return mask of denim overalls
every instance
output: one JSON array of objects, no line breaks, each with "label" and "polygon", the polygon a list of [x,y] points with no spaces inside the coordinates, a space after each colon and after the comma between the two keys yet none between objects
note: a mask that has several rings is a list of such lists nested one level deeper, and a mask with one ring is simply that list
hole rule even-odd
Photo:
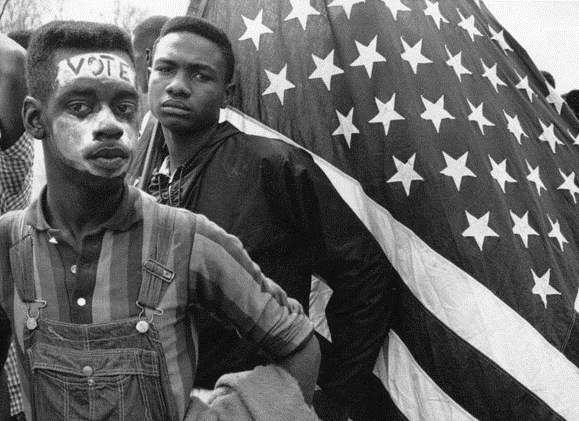
[{"label": "denim overalls", "polygon": [[122,420],[157,421],[164,420],[177,421],[177,411],[169,380],[164,354],[157,330],[153,322],[153,317],[163,315],[158,306],[167,287],[173,278],[173,272],[161,263],[166,261],[168,249],[162,234],[174,221],[174,214],[155,205],[148,259],[143,263],[143,274],[139,297],[136,304],[141,310],[140,316],[128,319],[95,324],[70,324],[42,318],[42,308],[53,304],[37,296],[35,284],[33,262],[33,244],[38,234],[30,227],[24,227],[23,218],[14,222],[12,238],[21,239],[10,248],[11,264],[15,285],[28,310],[24,330],[25,367],[29,374],[33,420]]}]

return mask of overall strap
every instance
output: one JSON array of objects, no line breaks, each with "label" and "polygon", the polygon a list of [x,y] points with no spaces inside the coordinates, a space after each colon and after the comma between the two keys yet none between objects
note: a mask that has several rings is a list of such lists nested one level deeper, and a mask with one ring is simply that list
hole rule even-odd
[{"label": "overall strap", "polygon": [[34,270],[33,247],[32,227],[25,225],[25,211],[20,211],[16,213],[13,221],[11,233],[10,262],[15,286],[23,302],[28,303],[32,303],[36,301],[36,293],[34,277]]},{"label": "overall strap", "polygon": [[[167,206],[163,206],[155,203],[152,206],[153,210],[149,248],[147,259],[143,263],[142,281],[139,296],[137,303],[141,308],[159,311],[158,307],[168,286],[174,277],[174,271],[168,267],[168,260],[171,249],[170,249],[173,230],[175,229],[175,210]],[[145,211],[145,216],[151,212]]]}]

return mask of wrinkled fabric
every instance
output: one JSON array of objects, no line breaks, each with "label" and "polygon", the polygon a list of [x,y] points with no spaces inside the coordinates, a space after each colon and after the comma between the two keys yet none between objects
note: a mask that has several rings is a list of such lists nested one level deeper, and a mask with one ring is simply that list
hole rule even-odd
[{"label": "wrinkled fabric", "polygon": [[[239,237],[252,258],[267,276],[271,278],[308,309],[312,274],[319,276],[333,289],[333,295],[325,311],[333,343],[321,339],[322,361],[319,385],[338,391],[345,400],[353,393],[351,379],[371,372],[390,325],[393,302],[393,288],[399,278],[374,238],[344,201],[323,172],[315,163],[309,153],[282,141],[246,135],[227,122],[216,126],[212,138],[186,163],[177,169],[172,177],[159,171],[167,151],[158,146],[151,168],[157,168],[150,183],[145,180],[144,184],[159,201],[203,214],[229,232]],[[224,373],[251,369],[257,363],[265,364],[268,360],[256,356],[257,349],[239,338],[234,329],[225,330],[222,323],[205,314],[200,314],[200,371],[197,378],[199,387],[212,388],[217,378]]]}]

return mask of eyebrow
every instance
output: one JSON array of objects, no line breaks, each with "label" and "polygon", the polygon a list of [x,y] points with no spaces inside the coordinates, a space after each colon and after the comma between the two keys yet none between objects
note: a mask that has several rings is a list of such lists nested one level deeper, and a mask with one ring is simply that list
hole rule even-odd
[{"label": "eyebrow", "polygon": [[[199,70],[205,70],[210,71],[216,73],[217,71],[216,69],[208,65],[199,63],[192,63],[194,64],[189,64],[186,66],[188,69]],[[168,58],[160,58],[155,60],[153,66],[159,63],[164,64],[174,65],[178,65],[179,64],[177,60],[172,59]]]}]

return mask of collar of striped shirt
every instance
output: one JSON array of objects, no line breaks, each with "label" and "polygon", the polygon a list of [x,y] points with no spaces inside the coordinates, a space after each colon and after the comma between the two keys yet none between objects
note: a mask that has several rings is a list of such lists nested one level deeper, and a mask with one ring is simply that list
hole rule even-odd
[{"label": "collar of striped shirt", "polygon": [[[114,231],[127,231],[136,223],[143,219],[142,208],[140,205],[141,195],[137,189],[131,189],[125,183],[121,202],[113,216],[102,225],[101,228]],[[45,186],[42,191],[26,210],[25,223],[33,227],[38,230],[49,230],[53,229],[46,219],[45,212],[47,188]]]}]

